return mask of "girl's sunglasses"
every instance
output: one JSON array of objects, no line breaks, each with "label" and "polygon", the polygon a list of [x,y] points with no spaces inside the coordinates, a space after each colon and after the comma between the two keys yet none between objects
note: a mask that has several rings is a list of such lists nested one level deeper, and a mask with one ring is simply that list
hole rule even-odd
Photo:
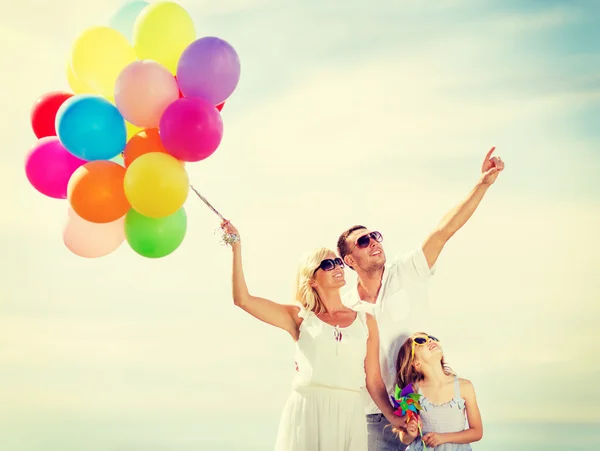
[{"label": "girl's sunglasses", "polygon": [[420,335],[412,338],[411,356],[411,360],[415,358],[414,357],[415,346],[422,346],[430,342],[430,341],[439,342],[439,339],[433,336],[429,335]]},{"label": "girl's sunglasses", "polygon": [[319,269],[321,269],[324,271],[330,271],[332,270],[337,266],[341,267],[339,268],[344,268],[344,264],[341,258],[336,258],[334,259],[326,259],[322,261],[321,262],[319,266],[315,271]]},{"label": "girl's sunglasses", "polygon": [[362,236],[357,239],[354,245],[350,250],[351,253],[354,249],[356,247],[360,249],[363,249],[369,246],[371,239],[375,240],[377,242],[382,242],[383,238],[380,232],[374,231],[370,233]]}]

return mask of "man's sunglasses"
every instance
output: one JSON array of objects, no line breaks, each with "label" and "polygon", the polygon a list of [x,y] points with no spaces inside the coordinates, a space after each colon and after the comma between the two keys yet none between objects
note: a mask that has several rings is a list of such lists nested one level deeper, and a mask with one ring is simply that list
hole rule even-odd
[{"label": "man's sunglasses", "polygon": [[377,242],[382,242],[383,238],[380,232],[374,231],[373,232],[366,234],[362,236],[357,239],[354,245],[349,252],[353,251],[355,247],[362,249],[366,248],[370,245],[371,239]]},{"label": "man's sunglasses", "polygon": [[422,346],[430,342],[430,341],[439,342],[439,339],[433,336],[429,335],[419,335],[412,338],[411,361],[414,357],[415,346]]},{"label": "man's sunglasses", "polygon": [[315,271],[319,269],[321,269],[324,271],[330,271],[332,270],[337,266],[341,267],[339,268],[344,268],[344,264],[341,258],[336,258],[334,259],[326,259],[322,261]]}]

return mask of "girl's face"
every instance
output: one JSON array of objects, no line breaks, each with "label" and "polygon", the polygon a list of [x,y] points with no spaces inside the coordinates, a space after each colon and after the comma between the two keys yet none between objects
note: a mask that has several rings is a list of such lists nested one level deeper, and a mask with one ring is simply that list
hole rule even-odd
[{"label": "girl's face", "polygon": [[420,362],[427,363],[440,361],[443,355],[443,350],[439,340],[433,336],[425,334],[416,334],[412,336],[412,346],[414,350],[414,358],[415,362],[419,361]]}]

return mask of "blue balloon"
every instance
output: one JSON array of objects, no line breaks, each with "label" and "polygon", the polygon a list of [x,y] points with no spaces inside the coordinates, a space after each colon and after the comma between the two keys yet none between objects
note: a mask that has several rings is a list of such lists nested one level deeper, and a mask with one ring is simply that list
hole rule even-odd
[{"label": "blue balloon", "polygon": [[140,13],[149,3],[142,0],[133,0],[122,5],[109,20],[109,26],[123,34],[131,43],[133,39],[133,30],[135,22]]},{"label": "blue balloon", "polygon": [[116,107],[103,97],[89,94],[74,95],[63,103],[57,112],[55,125],[58,137],[63,146],[71,153],[79,158],[86,160],[109,160],[117,156],[124,150],[127,139],[127,133],[124,119]]}]

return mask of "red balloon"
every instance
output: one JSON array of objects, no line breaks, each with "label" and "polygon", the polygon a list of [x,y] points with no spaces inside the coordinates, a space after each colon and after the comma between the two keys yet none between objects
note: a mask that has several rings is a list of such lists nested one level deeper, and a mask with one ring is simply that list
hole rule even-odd
[{"label": "red balloon", "polygon": [[223,107],[225,103],[225,101],[223,101],[223,102],[217,105],[216,106],[216,107],[218,111],[222,111]]},{"label": "red balloon", "polygon": [[41,138],[49,136],[56,136],[55,123],[56,114],[61,105],[68,99],[74,95],[67,92],[61,92],[57,91],[44,94],[38,98],[32,107],[30,116],[32,128],[37,138]]},{"label": "red balloon", "polygon": [[[179,91],[179,98],[183,98],[184,97],[180,89]],[[176,82],[178,83],[177,76],[175,75],[174,77]]]}]

